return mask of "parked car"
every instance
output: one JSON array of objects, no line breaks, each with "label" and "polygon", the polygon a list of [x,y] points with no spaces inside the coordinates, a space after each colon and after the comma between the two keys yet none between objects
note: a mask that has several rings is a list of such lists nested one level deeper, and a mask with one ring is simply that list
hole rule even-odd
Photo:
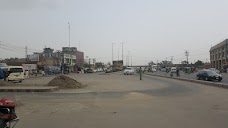
[{"label": "parked car", "polygon": [[162,72],[166,72],[166,68],[162,68],[161,71]]},{"label": "parked car", "polygon": [[156,68],[152,68],[152,72],[156,72],[158,70]]},{"label": "parked car", "polygon": [[22,66],[8,66],[7,76],[6,80],[9,81],[17,81],[22,82],[25,78],[24,74],[24,70]]},{"label": "parked car", "polygon": [[171,73],[176,73],[177,69],[176,67],[172,67],[171,69]]},{"label": "parked car", "polygon": [[135,71],[134,68],[130,67],[127,67],[124,71],[124,75],[134,75]]},{"label": "parked car", "polygon": [[197,73],[196,77],[198,80],[202,79],[207,81],[212,80],[212,81],[216,80],[217,81],[221,81],[222,79],[222,75],[215,72],[211,70],[207,69],[208,70],[202,70]]}]

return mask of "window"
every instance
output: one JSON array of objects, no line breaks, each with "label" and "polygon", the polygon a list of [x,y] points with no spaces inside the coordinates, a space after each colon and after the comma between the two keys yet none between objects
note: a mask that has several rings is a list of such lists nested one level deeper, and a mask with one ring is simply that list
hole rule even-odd
[{"label": "window", "polygon": [[21,68],[10,68],[10,72],[13,73],[18,73],[23,72],[23,69]]}]

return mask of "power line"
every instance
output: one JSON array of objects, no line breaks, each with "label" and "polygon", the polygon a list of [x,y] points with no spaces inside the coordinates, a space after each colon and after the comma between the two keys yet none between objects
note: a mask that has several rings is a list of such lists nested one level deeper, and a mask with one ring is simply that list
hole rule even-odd
[{"label": "power line", "polygon": [[25,54],[19,51],[14,51],[14,50],[2,47],[0,47],[2,49],[9,51],[18,53],[23,54]]},{"label": "power line", "polygon": [[[23,50],[24,52],[25,48],[24,47],[15,45],[14,44],[6,43],[8,44],[5,43],[1,45],[7,47],[12,48],[13,47],[15,49]],[[28,51],[33,51],[31,52],[37,51],[42,52],[42,50],[35,49],[27,48]]]}]

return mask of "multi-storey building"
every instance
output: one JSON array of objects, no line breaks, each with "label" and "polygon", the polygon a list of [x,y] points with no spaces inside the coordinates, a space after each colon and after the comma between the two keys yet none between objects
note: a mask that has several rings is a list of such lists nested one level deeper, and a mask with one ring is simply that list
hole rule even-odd
[{"label": "multi-storey building", "polygon": [[212,47],[211,46],[210,53],[210,57],[211,67],[221,70],[222,70],[224,65],[228,64],[228,41],[227,39],[222,42]]}]

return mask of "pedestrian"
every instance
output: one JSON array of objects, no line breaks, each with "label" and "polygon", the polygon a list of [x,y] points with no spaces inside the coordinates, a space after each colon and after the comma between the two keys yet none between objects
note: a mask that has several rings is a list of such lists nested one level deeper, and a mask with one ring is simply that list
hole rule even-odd
[{"label": "pedestrian", "polygon": [[142,68],[140,66],[139,72],[140,76],[140,80],[142,80]]},{"label": "pedestrian", "polygon": [[42,76],[45,76],[45,73],[42,69],[41,75],[42,73]]},{"label": "pedestrian", "polygon": [[228,74],[228,67],[226,70]]},{"label": "pedestrian", "polygon": [[29,78],[29,71],[27,69],[25,73],[25,78]]},{"label": "pedestrian", "polygon": [[180,76],[180,72],[178,67],[176,71],[176,76],[179,77]]}]

